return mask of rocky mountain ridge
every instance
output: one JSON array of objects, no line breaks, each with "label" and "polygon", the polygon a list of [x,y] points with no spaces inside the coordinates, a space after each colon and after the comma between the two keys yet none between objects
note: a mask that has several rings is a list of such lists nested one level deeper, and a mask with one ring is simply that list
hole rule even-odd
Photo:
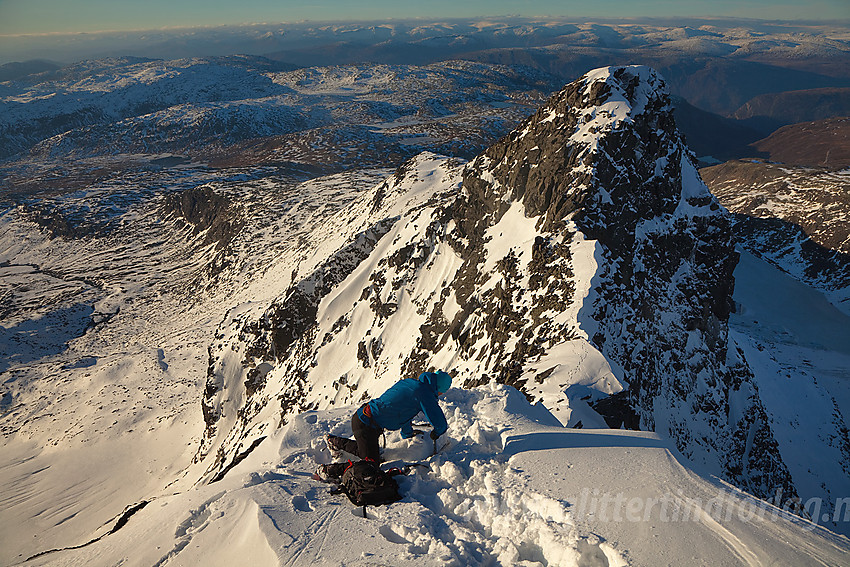
[{"label": "rocky mountain ridge", "polygon": [[268,428],[305,409],[353,403],[376,393],[397,379],[434,367],[446,368],[467,386],[495,380],[518,387],[533,401],[540,401],[567,425],[600,416],[583,404],[621,391],[642,426],[670,436],[689,459],[765,499],[778,490],[788,497],[797,496],[790,474],[782,460],[744,355],[729,339],[727,325],[732,306],[733,272],[737,260],[729,217],[704,186],[675,127],[667,93],[659,76],[644,66],[600,69],[569,85],[517,129],[462,169],[432,157],[416,158],[352,209],[359,235],[311,272],[303,272],[267,309],[226,319],[212,348],[206,394],[207,436],[200,459],[207,459],[211,477],[268,432]]},{"label": "rocky mountain ridge", "polygon": [[[806,516],[798,501],[823,500],[822,514],[833,519],[848,488],[848,430],[846,317],[829,304],[842,290],[821,293],[833,276],[805,279],[806,258],[782,253],[785,243],[747,230],[741,216],[800,214],[794,204],[810,194],[832,228],[828,238],[841,234],[840,172],[828,172],[828,190],[811,191],[796,180],[762,195],[758,183],[736,197],[732,183],[719,193],[728,214],[700,181],[658,74],[643,66],[601,69],[566,87],[513,132],[470,161],[421,152],[397,170],[353,169],[317,178],[262,159],[256,167],[200,167],[175,155],[141,154],[147,166],[131,171],[96,169],[100,156],[85,162],[86,178],[32,177],[33,193],[18,192],[0,212],[0,306],[7,324],[0,329],[0,425],[11,463],[0,479],[13,488],[0,511],[10,524],[22,520],[32,553],[82,540],[152,495],[233,478],[249,457],[275,460],[266,441],[305,424],[302,408],[346,408],[429,366],[448,368],[466,387],[497,380],[515,386],[567,426],[652,428],[673,440],[698,472],[715,475]],[[337,112],[380,90],[397,67],[367,76],[372,66],[288,72],[290,88],[346,99]],[[110,499],[74,500],[79,488],[68,470],[85,470],[86,493],[109,493]],[[380,126],[405,138],[422,126],[401,120]],[[416,72],[409,82],[422,85],[448,72],[445,67]],[[469,434],[489,447],[491,432],[469,427]],[[474,95],[475,67],[455,69],[459,82],[466,71]],[[763,259],[753,255],[763,243],[779,243]],[[737,212],[730,203],[738,197],[747,206]]]}]

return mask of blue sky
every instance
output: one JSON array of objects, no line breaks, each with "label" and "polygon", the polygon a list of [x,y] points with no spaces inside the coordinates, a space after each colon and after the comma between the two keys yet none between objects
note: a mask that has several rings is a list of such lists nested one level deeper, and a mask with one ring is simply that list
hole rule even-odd
[{"label": "blue sky", "polygon": [[378,0],[363,2],[344,0],[306,0],[302,2],[282,0],[0,0],[0,34],[130,30],[222,25],[226,24],[291,22],[305,20],[324,21],[423,18],[430,19],[503,15],[632,18],[637,17],[679,17],[698,16],[795,20],[850,20],[850,0],[527,0]]}]

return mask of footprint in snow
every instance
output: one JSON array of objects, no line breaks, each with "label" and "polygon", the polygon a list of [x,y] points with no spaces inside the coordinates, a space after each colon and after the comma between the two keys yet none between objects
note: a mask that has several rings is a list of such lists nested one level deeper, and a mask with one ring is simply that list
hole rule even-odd
[{"label": "footprint in snow", "polygon": [[388,541],[391,543],[400,544],[409,544],[410,542],[402,536],[396,533],[393,529],[388,526],[381,526],[379,529],[379,533]]},{"label": "footprint in snow", "polygon": [[578,563],[578,567],[609,567],[609,563],[607,558],[598,544],[595,544],[591,541],[584,540],[578,542],[577,548],[580,554]]},{"label": "footprint in snow", "polygon": [[299,511],[304,512],[309,512],[314,511],[308,500],[304,496],[298,495],[293,497],[292,502],[293,508]]}]

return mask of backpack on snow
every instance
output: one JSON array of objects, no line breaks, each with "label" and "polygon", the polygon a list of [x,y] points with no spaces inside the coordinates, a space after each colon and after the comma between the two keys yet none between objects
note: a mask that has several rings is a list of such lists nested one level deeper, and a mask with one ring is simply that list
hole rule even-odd
[{"label": "backpack on snow", "polygon": [[368,459],[364,459],[350,464],[342,474],[338,492],[344,493],[352,503],[358,506],[390,504],[399,501],[402,497],[399,491],[399,486],[392,473],[404,474],[400,471],[384,472],[377,462]]}]

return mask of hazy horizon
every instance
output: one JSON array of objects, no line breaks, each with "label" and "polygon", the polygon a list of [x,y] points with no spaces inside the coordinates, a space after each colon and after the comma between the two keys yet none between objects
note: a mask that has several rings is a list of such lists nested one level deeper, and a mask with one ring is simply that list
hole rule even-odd
[{"label": "hazy horizon", "polygon": [[89,33],[104,31],[157,30],[165,28],[311,21],[316,22],[370,21],[413,18],[440,19],[516,16],[526,17],[579,18],[693,17],[764,18],[767,13],[773,20],[830,22],[850,18],[850,5],[844,0],[815,0],[802,4],[794,0],[648,0],[638,3],[627,0],[598,0],[589,4],[583,0],[529,0],[519,3],[512,0],[467,0],[461,3],[445,0],[434,0],[426,4],[409,0],[372,0],[368,2],[354,3],[343,0],[313,0],[299,3],[274,0],[242,0],[238,3],[219,0],[184,0],[176,3],[168,0],[152,0],[142,3],[132,0],[76,0],[72,3],[62,0],[3,0],[0,4],[0,34]]},{"label": "hazy horizon", "polygon": [[237,54],[264,55],[287,49],[303,49],[327,44],[330,38],[346,32],[345,41],[357,41],[363,44],[377,43],[390,38],[396,40],[405,33],[412,42],[418,27],[424,30],[446,28],[448,33],[480,34],[504,27],[536,23],[534,33],[524,40],[519,32],[510,39],[539,43],[549,37],[556,38],[564,26],[598,23],[606,25],[640,25],[680,27],[716,26],[727,30],[738,26],[761,33],[811,33],[838,36],[850,35],[850,22],[819,22],[811,20],[790,21],[731,17],[662,16],[622,17],[538,17],[513,15],[508,16],[393,18],[358,20],[329,19],[294,22],[217,25],[179,26],[157,29],[121,30],[93,32],[59,32],[18,34],[0,33],[0,64],[43,59],[67,65],[81,60],[117,56],[164,57],[209,56]]}]

